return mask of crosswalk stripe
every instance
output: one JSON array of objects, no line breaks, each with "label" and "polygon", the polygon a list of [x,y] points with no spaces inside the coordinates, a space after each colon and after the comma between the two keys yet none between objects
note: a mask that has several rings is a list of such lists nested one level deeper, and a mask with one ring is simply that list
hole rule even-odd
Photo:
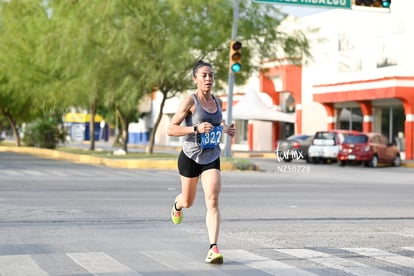
[{"label": "crosswalk stripe", "polygon": [[38,266],[38,264],[34,261],[30,255],[9,255],[5,256],[0,256],[0,275],[26,276],[28,275],[35,276],[47,276],[48,274]]},{"label": "crosswalk stripe", "polygon": [[399,231],[394,233],[393,231],[393,233],[397,235],[404,236],[402,237],[414,238],[414,230],[410,230],[406,229],[405,230]]},{"label": "crosswalk stripe", "polygon": [[311,276],[315,274],[309,272],[284,263],[279,261],[269,259],[249,252],[244,250],[223,250],[223,254],[226,259],[228,258],[241,263],[249,267],[263,271],[272,275],[291,276]]},{"label": "crosswalk stripe", "polygon": [[25,175],[34,176],[43,176],[48,175],[44,173],[36,170],[22,170],[22,171]]},{"label": "crosswalk stripe", "polygon": [[51,176],[55,176],[62,177],[70,176],[72,174],[67,173],[69,172],[58,170],[48,170],[48,174]]},{"label": "crosswalk stripe", "polygon": [[[281,276],[314,276],[319,275],[280,260],[275,260],[240,249],[222,250],[227,265],[221,266],[212,266],[189,254],[185,254],[174,251],[140,251],[139,253],[152,259],[160,266],[164,267],[166,272],[171,270],[188,275],[233,275],[234,272],[248,271],[242,268],[247,267],[256,271]],[[414,268],[414,258],[401,255],[374,248],[338,248],[343,252],[349,252],[346,257],[341,257],[311,249],[283,249],[272,249],[280,253],[292,256],[306,262],[318,264],[326,269],[334,269],[349,274],[355,275],[398,276],[396,274],[368,264],[356,261],[358,255],[368,257],[386,263],[397,265],[401,267]],[[139,276],[143,275],[103,252],[76,252],[63,254],[73,261],[72,266],[81,267],[90,273],[96,275],[108,275]],[[48,258],[37,258],[30,255],[0,255],[0,275],[27,276],[48,276],[46,268],[52,269],[54,267],[42,265]],[[414,247],[405,246],[400,248],[409,251],[414,251]],[[350,254],[357,254],[350,257]]]},{"label": "crosswalk stripe", "polygon": [[356,262],[342,258],[333,256],[329,254],[308,249],[273,249],[276,251],[299,258],[304,259],[308,261],[317,263],[322,265],[328,267],[343,271],[351,274],[364,276],[368,275],[385,276],[398,276],[396,274],[368,266],[362,263]]},{"label": "crosswalk stripe", "polygon": [[6,169],[2,170],[1,169],[1,174],[7,176],[21,176],[24,174],[21,171]]},{"label": "crosswalk stripe", "polygon": [[[8,169],[0,169],[0,178],[7,177],[29,176],[38,177],[52,176],[59,177],[97,177],[101,178],[112,177],[119,177],[134,178],[139,177],[143,174],[146,174],[148,176],[153,176],[156,172],[146,172],[137,170],[135,171],[111,170],[112,171],[104,170],[76,170],[68,171],[57,169],[48,169],[30,170]],[[171,175],[171,172],[158,171],[157,175],[161,174],[167,176]]]},{"label": "crosswalk stripe", "polygon": [[409,257],[403,256],[389,252],[374,248],[342,248],[345,250],[350,251],[356,253],[360,255],[371,257],[383,261],[395,264],[406,267],[413,268],[414,268],[414,259]]},{"label": "crosswalk stripe", "polygon": [[96,274],[106,274],[104,273],[113,274],[122,274],[124,276],[130,275],[133,276],[143,275],[138,273],[109,256],[103,252],[88,252],[86,253],[66,253],[72,260],[85,269],[91,273]]},{"label": "crosswalk stripe", "polygon": [[149,257],[160,263],[165,266],[178,272],[185,272],[186,274],[195,273],[198,275],[230,275],[226,273],[213,266],[200,262],[200,260],[195,260],[182,254],[180,254],[174,251],[141,251],[140,253]]},{"label": "crosswalk stripe", "polygon": [[92,172],[80,170],[76,170],[78,171],[72,171],[71,174],[73,176],[87,177],[95,175]]}]

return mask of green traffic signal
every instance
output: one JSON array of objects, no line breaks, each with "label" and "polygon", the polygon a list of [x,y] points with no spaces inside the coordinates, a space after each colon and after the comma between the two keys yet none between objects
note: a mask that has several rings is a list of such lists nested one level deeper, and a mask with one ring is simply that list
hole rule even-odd
[{"label": "green traffic signal", "polygon": [[391,0],[387,1],[388,0],[383,0],[382,2],[382,6],[385,8],[389,8],[391,4]]},{"label": "green traffic signal", "polygon": [[372,7],[383,8],[390,8],[391,2],[391,0],[355,0],[355,5],[360,6]]},{"label": "green traffic signal", "polygon": [[241,42],[237,41],[231,41],[230,46],[230,61],[229,68],[232,73],[238,73],[241,69],[241,59],[242,55],[241,54],[242,46]]},{"label": "green traffic signal", "polygon": [[234,74],[235,73],[239,72],[241,69],[241,65],[238,63],[234,63],[233,65],[232,63],[231,70]]}]

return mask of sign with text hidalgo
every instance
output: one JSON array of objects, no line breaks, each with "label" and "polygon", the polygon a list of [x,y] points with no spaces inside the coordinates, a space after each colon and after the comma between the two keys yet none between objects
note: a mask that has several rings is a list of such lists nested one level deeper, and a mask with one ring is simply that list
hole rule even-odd
[{"label": "sign with text hidalgo", "polygon": [[308,6],[319,7],[334,8],[338,8],[351,9],[352,7],[351,0],[253,0],[253,3],[257,3],[276,4],[280,4],[299,5]]}]

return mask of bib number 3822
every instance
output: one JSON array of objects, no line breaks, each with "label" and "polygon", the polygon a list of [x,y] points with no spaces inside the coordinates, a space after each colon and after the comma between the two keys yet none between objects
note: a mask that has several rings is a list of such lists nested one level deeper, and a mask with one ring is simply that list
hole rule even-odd
[{"label": "bib number 3822", "polygon": [[223,130],[223,127],[221,126],[215,126],[210,132],[201,134],[201,148],[205,149],[208,148],[214,148],[218,145],[219,145]]}]

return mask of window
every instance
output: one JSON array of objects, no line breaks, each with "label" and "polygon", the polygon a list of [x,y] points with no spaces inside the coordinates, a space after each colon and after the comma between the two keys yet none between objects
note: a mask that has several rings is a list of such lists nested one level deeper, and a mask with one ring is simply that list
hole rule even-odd
[{"label": "window", "polygon": [[345,143],[352,144],[360,144],[367,143],[368,141],[368,137],[365,135],[347,135],[344,140]]}]

